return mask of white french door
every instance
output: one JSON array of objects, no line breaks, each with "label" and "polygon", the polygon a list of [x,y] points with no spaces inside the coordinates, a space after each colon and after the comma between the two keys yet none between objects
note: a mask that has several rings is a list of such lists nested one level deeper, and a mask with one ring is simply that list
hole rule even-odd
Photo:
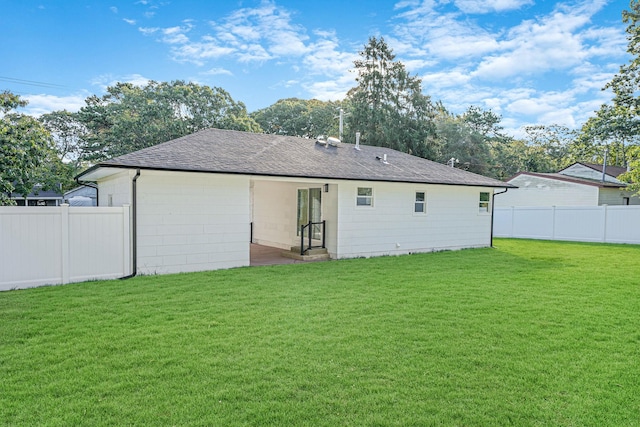
[{"label": "white french door", "polygon": [[[321,222],[322,215],[321,208],[321,188],[309,188],[307,189],[298,189],[297,198],[297,235],[300,235],[301,226],[310,223],[308,222],[317,223]],[[313,240],[321,240],[321,224],[315,224],[311,226],[311,234]]]}]

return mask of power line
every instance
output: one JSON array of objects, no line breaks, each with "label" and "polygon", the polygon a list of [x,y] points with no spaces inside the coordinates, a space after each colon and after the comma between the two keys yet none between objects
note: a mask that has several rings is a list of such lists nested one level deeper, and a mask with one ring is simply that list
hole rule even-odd
[{"label": "power line", "polygon": [[54,88],[66,88],[67,86],[51,83],[41,82],[37,81],[20,79],[16,78],[0,76],[0,81],[10,83],[41,87]]}]

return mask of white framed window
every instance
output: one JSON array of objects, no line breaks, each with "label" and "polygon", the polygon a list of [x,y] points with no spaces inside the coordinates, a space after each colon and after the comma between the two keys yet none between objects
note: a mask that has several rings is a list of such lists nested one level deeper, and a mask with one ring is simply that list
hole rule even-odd
[{"label": "white framed window", "polygon": [[489,213],[490,203],[490,193],[488,192],[480,192],[479,197],[479,212],[482,213]]},{"label": "white framed window", "polygon": [[415,194],[414,209],[414,213],[426,213],[426,193],[423,191],[416,191]]},{"label": "white framed window", "polygon": [[356,206],[371,207],[373,206],[373,191],[371,187],[358,187],[357,189]]}]

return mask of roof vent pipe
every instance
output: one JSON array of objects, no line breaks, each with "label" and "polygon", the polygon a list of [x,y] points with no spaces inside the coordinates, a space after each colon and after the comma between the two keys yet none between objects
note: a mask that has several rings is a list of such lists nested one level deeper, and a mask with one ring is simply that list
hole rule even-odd
[{"label": "roof vent pipe", "polygon": [[360,132],[356,132],[355,137],[356,135],[356,141],[354,149],[360,151],[360,145],[359,147],[360,140],[360,136],[361,136]]}]

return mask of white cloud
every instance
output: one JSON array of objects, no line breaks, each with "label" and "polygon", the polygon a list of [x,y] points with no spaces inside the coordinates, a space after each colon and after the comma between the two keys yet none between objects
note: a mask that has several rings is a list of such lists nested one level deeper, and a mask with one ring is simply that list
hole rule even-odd
[{"label": "white cloud", "polygon": [[454,69],[443,72],[430,73],[422,76],[422,80],[425,85],[442,88],[459,87],[469,83],[470,79],[469,73],[464,70],[458,69]]},{"label": "white cloud", "polygon": [[[242,52],[242,46],[250,46],[255,49],[256,43],[260,43],[265,52],[269,52],[270,57],[294,56],[305,54],[308,50],[305,42],[308,38],[303,27],[291,23],[291,14],[285,9],[270,1],[263,1],[260,6],[253,8],[243,8],[236,11],[217,23],[211,23],[218,33],[219,39],[223,39]],[[258,55],[256,60],[263,60],[262,55]]]},{"label": "white cloud", "polygon": [[315,99],[326,101],[334,101],[344,99],[345,96],[348,90],[355,85],[354,76],[351,74],[344,74],[338,78],[321,81],[316,81],[304,83],[302,85],[305,90]]},{"label": "white cloud", "polygon": [[240,62],[262,62],[282,58],[300,57],[310,51],[305,43],[308,39],[304,28],[292,23],[290,12],[270,1],[264,1],[256,8],[241,8],[218,20],[209,22],[209,33],[196,34],[194,21],[183,22],[182,26],[162,28],[139,28],[144,35],[160,35],[158,41],[170,45],[173,59],[182,62],[190,62],[202,66],[206,64],[206,59],[217,58],[224,56],[233,56]]},{"label": "white cloud", "polygon": [[274,58],[262,45],[256,43],[252,44],[244,44],[240,45],[238,51],[237,56],[239,61],[243,62],[266,61]]},{"label": "white cloud", "polygon": [[184,34],[191,30],[192,26],[188,24],[184,27],[177,26],[166,28],[161,30],[163,36],[162,40],[168,44],[183,44],[188,42],[189,38]]},{"label": "white cloud", "polygon": [[135,25],[136,24],[136,20],[132,19],[123,18],[123,22],[124,21],[127,23],[131,25]]},{"label": "white cloud", "polygon": [[184,44],[180,46],[172,47],[171,52],[174,59],[180,62],[190,62],[202,66],[205,64],[205,60],[219,58],[234,53],[235,50],[232,48],[221,46],[214,41],[209,41],[205,42],[201,42]]},{"label": "white cloud", "polygon": [[400,54],[433,58],[432,61],[467,59],[471,57],[477,57],[489,52],[495,51],[499,46],[496,35],[491,33],[477,25],[463,19],[456,13],[441,13],[436,10],[434,1],[425,1],[421,4],[400,14],[395,18],[401,22],[394,27],[394,38],[390,39],[394,44],[394,49]]},{"label": "white cloud", "polygon": [[222,68],[213,68],[209,70],[201,73],[201,74],[206,75],[232,75],[234,74],[230,71],[226,69]]},{"label": "white cloud", "polygon": [[[518,136],[521,123],[560,124],[571,127],[580,126],[611,94],[600,90],[612,77],[625,57],[626,41],[622,27],[605,27],[594,25],[591,18],[606,5],[606,0],[580,1],[569,3],[555,3],[550,13],[538,15],[510,26],[495,20],[469,20],[468,14],[511,10],[527,6],[533,2],[526,0],[438,0],[408,1],[398,2],[393,37],[385,37],[403,62],[420,70],[425,93],[442,102],[452,112],[461,113],[470,105],[477,105],[503,115],[503,127]],[[422,64],[410,62],[417,59],[426,61]],[[456,7],[466,14],[456,12]]]},{"label": "white cloud", "polygon": [[599,10],[599,2],[581,4],[571,9],[565,4],[558,4],[552,14],[533,20],[527,20],[509,30],[503,40],[499,42],[499,49],[493,54],[486,56],[477,67],[475,76],[484,79],[503,79],[511,76],[535,74],[552,70],[567,70],[581,65],[591,57],[606,55],[622,56],[623,50],[623,36],[614,30],[594,28],[590,26],[591,16]]},{"label": "white cloud", "polygon": [[79,94],[64,96],[58,96],[45,94],[25,95],[24,98],[30,103],[23,109],[26,114],[36,116],[52,112],[52,111],[65,110],[72,112],[78,111],[82,107],[85,105],[85,99],[89,96],[88,93]]},{"label": "white cloud", "polygon": [[500,12],[522,8],[520,7],[534,4],[534,0],[454,0],[455,5],[462,11],[469,14],[475,13],[478,14],[493,12]]},{"label": "white cloud", "polygon": [[145,35],[148,36],[152,35],[158,32],[161,29],[154,27],[141,27],[137,29]]},{"label": "white cloud", "polygon": [[92,85],[98,86],[104,93],[109,86],[113,86],[118,83],[130,83],[136,86],[146,86],[152,79],[147,78],[139,74],[133,74],[118,76],[114,76],[110,74],[106,74],[97,77],[92,80]]},{"label": "white cloud", "polygon": [[348,91],[356,84],[355,79],[356,75],[353,71],[353,61],[359,57],[356,52],[340,50],[340,44],[334,32],[324,30],[314,33],[321,38],[309,45],[309,53],[303,57],[303,62],[307,75],[315,77],[315,81],[305,80],[301,85],[314,98],[325,101],[343,99]]},{"label": "white cloud", "polygon": [[339,43],[337,39],[334,35],[329,35],[329,37],[321,39],[311,44],[308,54],[304,56],[303,61],[310,73],[326,75],[331,76],[342,75],[348,72],[353,66],[353,61],[359,56],[354,52],[347,52],[339,50]]}]

